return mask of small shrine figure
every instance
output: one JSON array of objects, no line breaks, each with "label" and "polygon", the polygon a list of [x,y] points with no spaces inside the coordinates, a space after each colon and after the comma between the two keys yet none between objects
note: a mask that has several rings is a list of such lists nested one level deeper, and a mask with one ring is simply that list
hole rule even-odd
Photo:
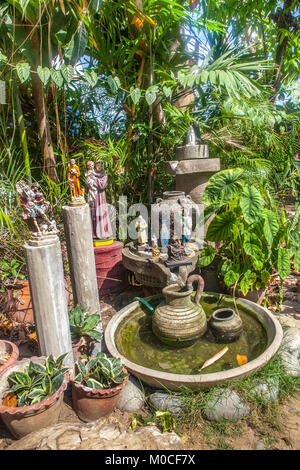
[{"label": "small shrine figure", "polygon": [[135,227],[137,229],[138,233],[138,243],[141,245],[146,245],[148,241],[148,235],[147,231],[148,227],[147,223],[143,217],[141,216],[143,215],[139,215],[136,222]]},{"label": "small shrine figure", "polygon": [[186,257],[186,255],[185,250],[183,246],[179,244],[179,242],[173,238],[171,238],[168,245],[168,259],[172,261],[180,261]]},{"label": "small shrine figure", "polygon": [[[85,182],[85,188],[90,209],[93,236],[94,240],[104,241],[108,240],[112,242],[112,234],[113,236],[106,198],[105,189],[108,182],[108,177],[102,165],[102,162],[96,162],[95,166],[93,161],[89,161],[85,164],[87,170],[85,174],[86,179]],[[94,241],[94,244],[98,242]]]},{"label": "small shrine figure", "polygon": [[191,238],[192,230],[192,218],[189,214],[188,216],[182,216],[182,221],[183,225],[182,232],[182,245],[186,247],[189,242]]},{"label": "small shrine figure", "polygon": [[75,164],[75,160],[71,159],[69,164],[68,167],[68,171],[67,176],[71,194],[71,205],[80,205],[85,204],[84,195],[84,191],[85,190],[81,189],[79,181],[80,173],[79,167]]},{"label": "small shrine figure", "polygon": [[46,201],[43,194],[39,189],[39,183],[26,184],[25,181],[21,180],[16,184],[16,188],[23,211],[21,216],[27,223],[33,239],[42,242],[42,239],[47,239],[50,243],[49,236],[55,236],[58,232],[56,227],[56,223],[54,220],[50,221],[46,214],[49,208],[50,203]]},{"label": "small shrine figure", "polygon": [[154,234],[152,237],[152,260],[154,261],[158,261],[160,258],[160,251],[158,247],[158,243],[156,235]]}]

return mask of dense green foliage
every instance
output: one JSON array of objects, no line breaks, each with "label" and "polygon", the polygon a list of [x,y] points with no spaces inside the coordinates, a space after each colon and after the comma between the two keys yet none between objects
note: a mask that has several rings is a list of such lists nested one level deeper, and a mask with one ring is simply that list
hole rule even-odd
[{"label": "dense green foliage", "polygon": [[67,355],[65,354],[55,358],[51,355],[44,360],[44,364],[30,361],[29,366],[23,371],[16,371],[9,375],[8,380],[10,388],[5,391],[6,395],[12,393],[17,397],[17,406],[19,407],[33,405],[46,399],[53,395],[61,386],[68,369],[67,367],[63,367],[63,363]]},{"label": "dense green foliage", "polygon": [[[279,209],[267,186],[266,182],[262,181],[240,168],[236,168],[222,171],[211,177],[203,195],[203,202],[208,205],[206,210],[209,215],[216,214],[209,226],[206,237],[208,241],[222,242],[218,252],[221,259],[219,270],[227,286],[236,286],[245,296],[250,288],[255,289],[264,288],[275,269],[283,281],[289,274],[292,259],[296,270],[300,270],[300,208],[298,208],[294,217],[290,221],[284,210]],[[207,246],[202,252],[199,261],[200,266],[208,265],[214,260],[215,251],[211,246]]]},{"label": "dense green foliage", "polygon": [[176,146],[183,144],[188,127],[193,123],[199,136],[209,145],[211,156],[220,156],[223,168],[240,168],[251,173],[259,173],[268,185],[271,196],[278,203],[299,201],[300,175],[299,148],[299,108],[298,51],[299,47],[298,4],[295,0],[276,1],[200,0],[132,0],[121,2],[117,0],[70,1],[62,0],[0,0],[0,79],[6,84],[6,104],[0,104],[0,168],[1,172],[0,207],[0,222],[2,246],[18,260],[22,258],[20,245],[29,233],[20,214],[14,183],[22,178],[37,180],[53,209],[53,214],[59,223],[61,206],[68,200],[69,192],[66,180],[67,161],[73,156],[84,175],[86,161],[101,159],[109,176],[108,199],[115,205],[119,195],[127,195],[129,204],[139,202],[150,203],[165,190],[172,189],[175,180],[165,173],[164,162],[174,158]]},{"label": "dense green foliage", "polygon": [[77,306],[69,311],[69,320],[72,339],[76,339],[84,336],[93,339],[100,341],[102,338],[102,333],[96,330],[97,325],[100,323],[100,315],[95,313],[90,315],[89,308],[82,309],[79,304]]},{"label": "dense green foliage", "polygon": [[77,360],[76,365],[79,373],[75,376],[74,382],[82,384],[93,389],[107,389],[122,383],[129,374],[123,373],[123,366],[120,358],[109,357],[104,353],[98,353],[95,358],[92,358],[87,361]]}]

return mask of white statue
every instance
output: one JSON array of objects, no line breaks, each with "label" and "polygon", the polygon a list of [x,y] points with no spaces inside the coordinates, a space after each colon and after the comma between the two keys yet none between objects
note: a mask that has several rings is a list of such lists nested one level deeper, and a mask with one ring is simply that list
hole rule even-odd
[{"label": "white statue", "polygon": [[136,222],[135,227],[137,229],[138,233],[138,242],[140,245],[144,245],[147,244],[148,240],[148,233],[147,229],[148,227],[147,223],[144,218],[140,215],[139,215]]}]

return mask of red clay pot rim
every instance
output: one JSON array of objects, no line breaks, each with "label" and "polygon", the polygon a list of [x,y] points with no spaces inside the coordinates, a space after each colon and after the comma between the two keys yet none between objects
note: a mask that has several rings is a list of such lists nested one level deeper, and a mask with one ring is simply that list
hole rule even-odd
[{"label": "red clay pot rim", "polygon": [[0,365],[0,375],[8,367],[16,362],[19,356],[19,350],[17,346],[13,343],[9,341],[5,340],[0,340],[0,343],[4,343],[10,346],[11,348],[11,353],[9,359],[4,364]]},{"label": "red clay pot rim", "polygon": [[[102,397],[103,398],[111,396],[122,390],[122,388],[126,385],[128,381],[128,377],[126,377],[122,383],[112,388],[108,389],[93,389],[86,386],[78,383],[73,380],[71,380],[73,386],[79,390],[83,390],[87,397],[92,397],[96,398],[97,395]],[[123,372],[124,373],[128,373],[126,369],[124,367]]]},{"label": "red clay pot rim", "polygon": [[[69,379],[69,374],[70,373],[66,372],[63,383],[59,389],[52,395],[48,398],[36,404],[22,407],[8,407],[0,404],[0,414],[7,415],[5,414],[11,415],[20,414],[24,415],[28,414],[32,414],[33,411],[41,411],[45,408],[47,408],[54,404],[54,402],[58,400],[63,392],[66,390]],[[47,358],[43,356],[37,357],[35,356],[30,358],[26,358],[18,362],[20,364],[27,362],[33,361],[37,359],[41,360],[45,360]],[[7,373],[7,368],[3,372]],[[2,374],[1,372],[0,379]],[[16,365],[15,363],[12,365]]]}]

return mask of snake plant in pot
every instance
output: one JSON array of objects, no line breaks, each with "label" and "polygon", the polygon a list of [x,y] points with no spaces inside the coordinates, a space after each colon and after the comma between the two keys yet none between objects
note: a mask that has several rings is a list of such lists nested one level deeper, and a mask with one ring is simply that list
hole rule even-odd
[{"label": "snake plant in pot", "polygon": [[73,356],[75,361],[82,355],[90,356],[94,347],[95,341],[101,341],[102,337],[102,333],[96,329],[100,321],[100,315],[95,313],[90,315],[89,308],[82,308],[78,305],[69,311],[69,320],[71,333],[72,343]]},{"label": "snake plant in pot", "polygon": [[80,419],[86,422],[96,420],[112,412],[118,404],[121,390],[126,384],[128,379],[128,375],[119,358],[108,357],[105,353],[98,353],[94,358],[82,360],[78,359],[75,365],[75,371],[76,375],[72,382],[72,390],[73,406]]},{"label": "snake plant in pot", "polygon": [[67,385],[68,379],[68,368],[63,366],[67,353],[55,358],[51,355],[47,358],[39,357],[35,357],[16,362],[5,370],[0,376],[0,415],[4,423],[12,434],[18,438],[44,427],[54,424],[58,421],[63,395]]}]

